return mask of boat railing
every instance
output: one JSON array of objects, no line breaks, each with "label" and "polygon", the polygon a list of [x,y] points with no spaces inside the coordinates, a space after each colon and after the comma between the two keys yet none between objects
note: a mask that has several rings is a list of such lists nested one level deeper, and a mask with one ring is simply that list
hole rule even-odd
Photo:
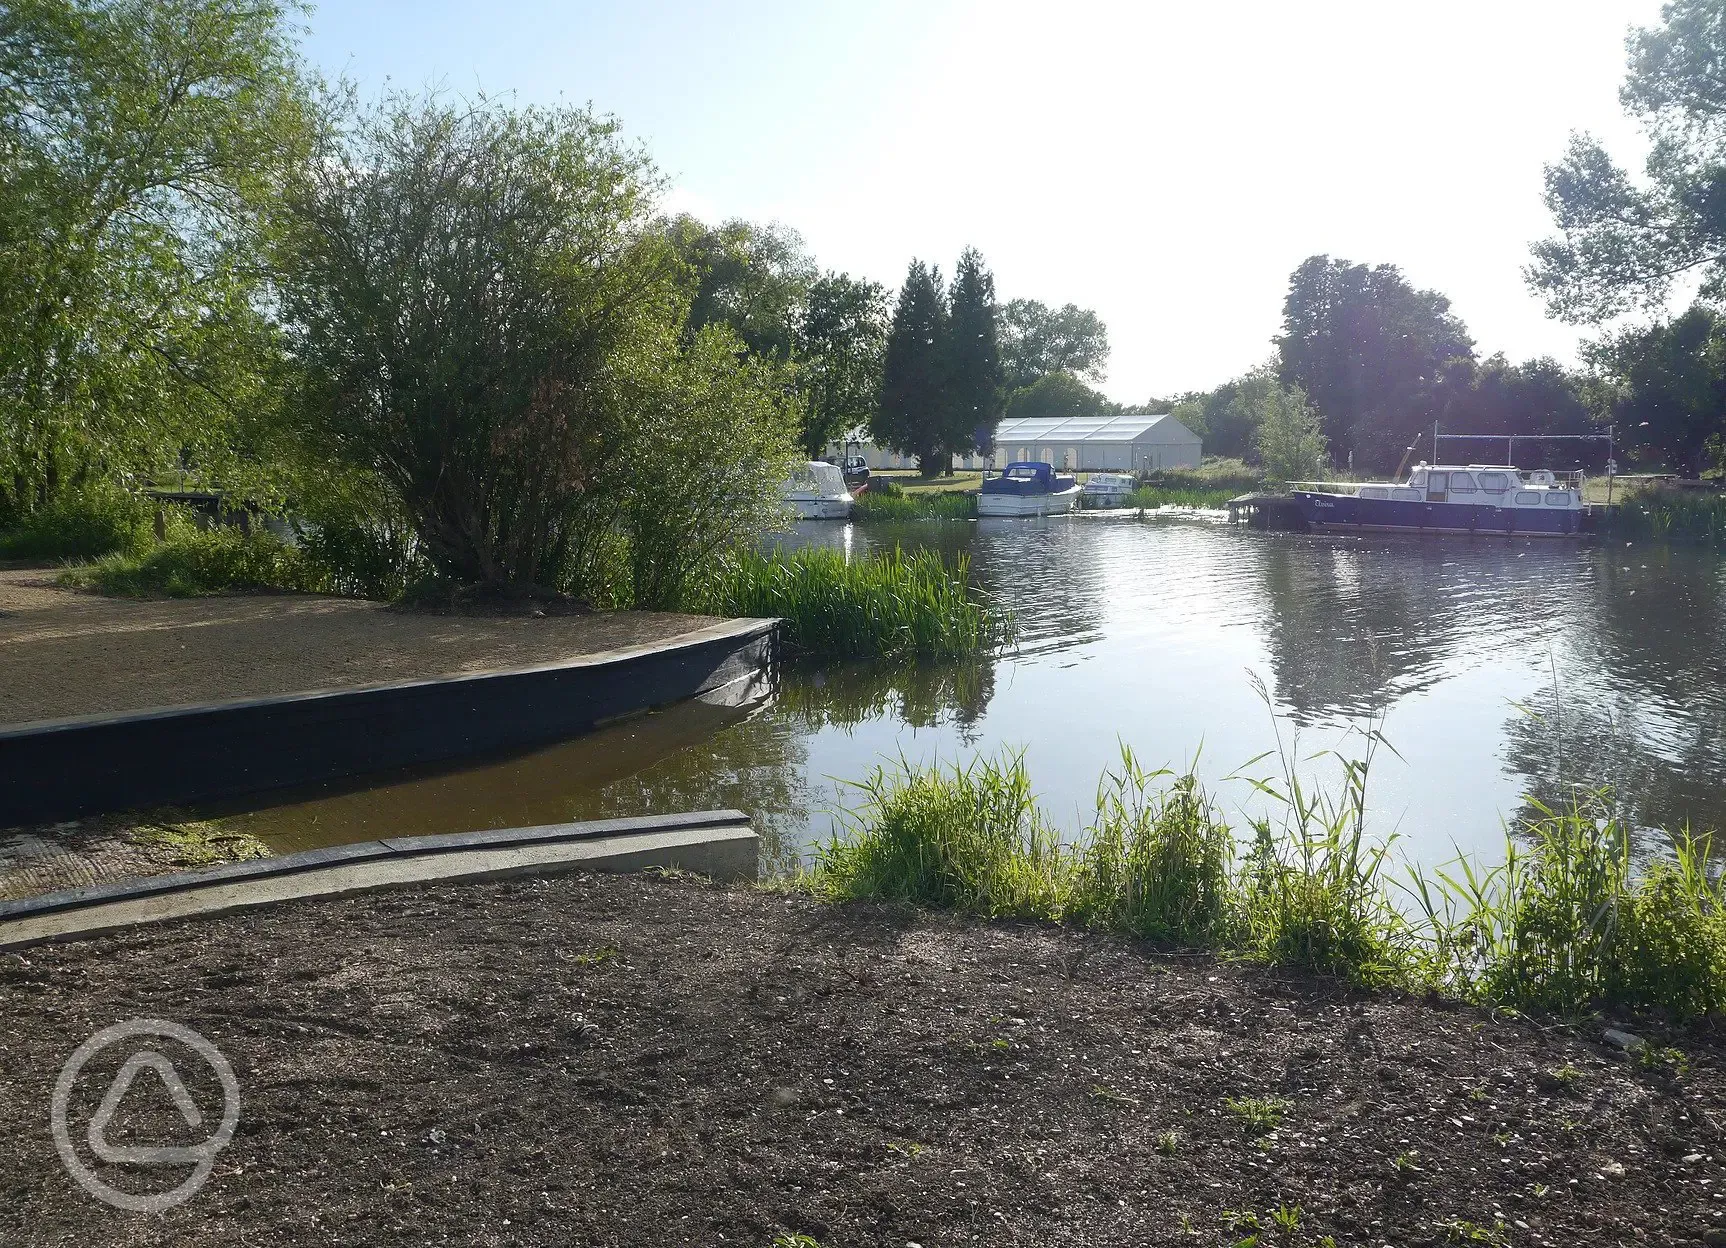
[{"label": "boat railing", "polygon": [[1287,489],[1317,490],[1325,492],[1351,495],[1357,493],[1362,483],[1357,482],[1316,480],[1312,481],[1290,481],[1285,483]]}]

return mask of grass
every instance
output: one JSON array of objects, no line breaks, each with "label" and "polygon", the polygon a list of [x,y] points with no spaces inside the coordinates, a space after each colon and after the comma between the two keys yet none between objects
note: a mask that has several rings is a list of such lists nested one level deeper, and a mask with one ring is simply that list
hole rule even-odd
[{"label": "grass", "polygon": [[878,491],[873,485],[853,503],[852,518],[859,521],[964,520],[977,516],[977,497],[975,493],[950,491],[926,491],[914,493],[894,489]]},{"label": "grass", "polygon": [[1337,759],[1343,777],[1334,797],[1313,794],[1295,777],[1296,742],[1279,748],[1281,775],[1249,781],[1283,813],[1253,825],[1237,862],[1235,834],[1193,775],[1143,770],[1129,753],[1099,783],[1095,817],[1076,838],[1059,838],[1037,803],[1020,754],[944,767],[897,761],[858,784],[863,800],[819,855],[807,884],[831,899],[883,899],[977,915],[1059,922],[1345,977],[1360,983],[1440,991],[1468,1001],[1575,1016],[1605,1007],[1663,1011],[1686,1019],[1726,1010],[1726,890],[1708,873],[1708,839],[1679,835],[1667,855],[1641,871],[1631,866],[1627,830],[1592,803],[1561,812],[1540,808],[1507,838],[1503,865],[1484,871],[1465,858],[1430,873],[1408,867],[1406,878],[1387,877],[1388,847],[1365,834],[1367,775],[1377,738],[1369,731],[1362,759]]},{"label": "grass", "polygon": [[67,569],[61,576],[62,583],[120,597],[186,597],[258,589],[315,590],[322,587],[322,576],[299,551],[264,531],[245,534],[230,528],[200,530],[188,522],[175,525],[161,542],[135,550],[116,551],[87,564]]},{"label": "grass", "polygon": [[1655,487],[1641,490],[1623,499],[1609,516],[1609,532],[1616,536],[1668,541],[1695,542],[1726,548],[1726,494],[1695,490]]},{"label": "grass", "polygon": [[1139,485],[1128,497],[1126,506],[1143,510],[1155,509],[1163,506],[1215,510],[1220,509],[1231,499],[1246,491],[1232,486],[1221,486],[1188,484]]},{"label": "grass", "polygon": [[0,560],[45,560],[90,559],[116,552],[142,551],[150,541],[150,507],[146,502],[116,487],[103,486],[69,494],[37,509],[0,532]]},{"label": "grass", "polygon": [[914,471],[888,473],[882,469],[871,474],[867,493],[882,491],[886,493],[902,492],[910,495],[963,491],[974,491],[980,486],[983,476],[982,470],[961,470],[928,478],[921,477]]},{"label": "grass", "polygon": [[790,553],[739,552],[721,560],[709,582],[695,590],[689,609],[724,615],[782,618],[784,644],[799,652],[839,658],[868,656],[956,658],[988,650],[1010,636],[1010,617],[969,583],[969,562],[963,555],[949,568],[935,551],[920,549],[908,554],[897,548],[890,552],[848,559],[837,550],[805,549]]}]

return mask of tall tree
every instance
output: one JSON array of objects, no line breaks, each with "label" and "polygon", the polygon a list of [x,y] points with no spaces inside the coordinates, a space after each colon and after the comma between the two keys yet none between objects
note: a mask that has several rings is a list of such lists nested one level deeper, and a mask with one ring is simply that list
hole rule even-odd
[{"label": "tall tree", "polygon": [[811,285],[799,326],[796,343],[797,381],[802,413],[800,441],[809,458],[820,456],[827,444],[870,421],[879,395],[887,326],[886,295],[880,284],[831,272]]},{"label": "tall tree", "polygon": [[[1451,394],[1442,418],[1446,429],[1455,433],[1538,435],[1584,435],[1600,432],[1603,405],[1596,393],[1598,382],[1547,357],[1513,365],[1500,353],[1482,362],[1468,382]],[[1519,450],[1520,466],[1570,467],[1579,461],[1599,469],[1606,455],[1603,446],[1596,455],[1586,448],[1588,444],[1554,442],[1531,445],[1526,456]]]},{"label": "tall tree", "polygon": [[1412,287],[1394,265],[1364,266],[1320,255],[1308,258],[1292,273],[1284,310],[1283,333],[1277,337],[1280,376],[1285,383],[1299,386],[1319,410],[1332,456],[1340,461],[1353,451],[1360,465],[1391,469],[1413,435],[1442,414],[1447,395],[1472,373],[1473,343],[1444,295]]},{"label": "tall tree", "polygon": [[1726,317],[1706,307],[1694,307],[1669,323],[1628,330],[1609,340],[1596,350],[1597,362],[1620,381],[1614,412],[1624,443],[1643,461],[1694,476],[1720,462],[1726,450]]},{"label": "tall tree", "polygon": [[687,335],[713,323],[728,325],[753,353],[782,361],[790,358],[816,269],[798,233],[777,223],[764,226],[736,219],[712,229],[690,215],[680,215],[667,223],[666,234],[688,271],[690,299]]},{"label": "tall tree", "polygon": [[959,257],[950,294],[950,327],[947,357],[948,404],[944,448],[955,455],[992,449],[994,433],[1000,419],[1002,371],[999,346],[999,310],[996,304],[994,281],[979,252],[969,247]]},{"label": "tall tree", "polygon": [[1006,412],[1012,419],[1035,418],[1061,419],[1075,417],[1093,417],[1111,414],[1118,409],[1104,395],[1088,386],[1071,374],[1057,371],[1040,378],[1032,384],[1014,392],[1008,402]]},{"label": "tall tree", "polygon": [[1103,381],[1110,349],[1106,327],[1096,312],[1069,303],[1055,310],[1036,300],[1017,299],[1009,302],[1001,312],[1001,349],[1005,386],[1009,393],[1033,384],[1039,377],[1062,371],[1091,382]]},{"label": "tall tree", "polygon": [[1283,386],[1270,377],[1270,384],[1259,388],[1249,401],[1257,457],[1267,478],[1279,482],[1313,479],[1322,475],[1327,463],[1326,444],[1319,417],[1299,387]]},{"label": "tall tree", "polygon": [[148,474],[190,449],[205,464],[229,450],[233,424],[253,405],[264,402],[263,377],[276,357],[274,339],[264,317],[259,242],[286,173],[304,156],[312,129],[290,20],[299,7],[275,0],[13,0],[0,7],[0,521],[32,508],[78,477],[100,472]]},{"label": "tall tree", "polygon": [[1638,30],[1629,41],[1630,63],[1620,100],[1651,140],[1642,184],[1635,183],[1593,136],[1574,134],[1563,158],[1545,170],[1546,203],[1560,232],[1536,244],[1526,276],[1532,288],[1544,297],[1552,314],[1573,324],[1600,323],[1635,307],[1660,309],[1680,276],[1698,275],[1702,296],[1711,303],[1726,298],[1726,73],[1726,29],[1718,0],[1668,0],[1659,26]]},{"label": "tall tree", "polygon": [[949,426],[950,403],[947,382],[949,310],[939,270],[913,259],[898,297],[884,353],[880,396],[871,430],[874,441],[901,454],[916,457],[923,475],[934,475],[950,465]]}]

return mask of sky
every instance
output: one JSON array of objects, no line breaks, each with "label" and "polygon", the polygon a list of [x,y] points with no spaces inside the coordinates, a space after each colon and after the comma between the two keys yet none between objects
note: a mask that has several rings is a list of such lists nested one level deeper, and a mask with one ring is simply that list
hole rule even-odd
[{"label": "sky", "polygon": [[776,221],[799,231],[819,265],[897,286],[913,256],[950,270],[965,245],[979,247],[996,278],[998,295],[1093,307],[1108,325],[1112,350],[1105,392],[1123,403],[1212,387],[1270,358],[1290,270],[1311,253],[1400,266],[1414,284],[1447,293],[1483,355],[1574,357],[1579,332],[1549,319],[1521,279],[1530,243],[1551,229],[1541,198],[1543,164],[1561,156],[1571,130],[1593,131],[1624,161],[1640,164],[1642,139],[1618,104],[1628,29],[1657,21],[1659,0],[1233,0],[1059,0],[732,0],[726,3],[540,0],[323,0],[306,20],[305,55],[326,76],[349,76],[365,90],[426,87],[586,105],[617,117],[671,181],[664,207],[708,218]]}]

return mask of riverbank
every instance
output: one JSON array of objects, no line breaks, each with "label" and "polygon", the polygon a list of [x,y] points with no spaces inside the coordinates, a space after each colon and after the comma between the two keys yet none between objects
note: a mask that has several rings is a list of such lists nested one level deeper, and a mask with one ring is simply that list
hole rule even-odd
[{"label": "riverbank", "polygon": [[[1107,1243],[1272,1245],[1472,1243],[1700,1243],[1704,1230],[1726,1226],[1721,1139],[1726,1093],[1719,1036],[1653,1037],[1684,1056],[1641,1063],[1602,1043],[1598,1027],[1562,1028],[1050,928],[984,922],[640,876],[441,886],[300,904],[0,957],[0,1024],[11,1059],[0,1073],[0,1239],[45,1244],[503,1243],[653,1245],[676,1243],[895,1245]],[[39,1126],[61,1061],[95,1029],[135,1015],[171,1018],[203,1032],[231,1061],[241,1086],[241,1128],[197,1198],[154,1219],[119,1215],[87,1198],[65,1174]]]}]

